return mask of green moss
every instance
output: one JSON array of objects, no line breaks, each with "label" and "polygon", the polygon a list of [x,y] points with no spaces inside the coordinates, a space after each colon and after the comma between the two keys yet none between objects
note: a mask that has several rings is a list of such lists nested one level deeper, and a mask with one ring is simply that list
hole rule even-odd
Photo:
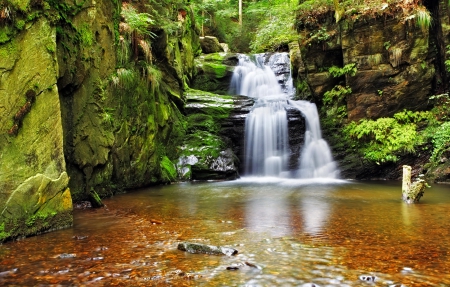
[{"label": "green moss", "polygon": [[222,62],[225,58],[226,54],[224,53],[210,53],[212,54],[207,54],[204,56],[204,60],[207,61],[211,61]]},{"label": "green moss", "polygon": [[15,27],[19,30],[23,30],[25,26],[25,21],[23,20],[18,20],[17,22],[16,20]]},{"label": "green moss", "polygon": [[5,229],[5,224],[4,221],[1,225],[0,223],[0,242],[1,242],[9,238],[10,236],[10,232],[6,232]]},{"label": "green moss", "polygon": [[225,143],[223,141],[220,137],[205,131],[195,131],[195,132],[186,136],[185,143],[185,150],[181,153],[184,155],[189,155],[193,154],[199,158],[203,160],[203,164],[209,165],[209,159],[216,158],[220,155],[220,151],[225,147]]},{"label": "green moss", "polygon": [[8,0],[13,6],[16,10],[19,10],[23,12],[27,12],[30,2],[30,0]]},{"label": "green moss", "polygon": [[223,78],[227,73],[227,68],[226,66],[222,64],[212,63],[204,62],[202,67],[204,72],[207,73],[214,75],[217,78]]},{"label": "green moss", "polygon": [[81,44],[87,47],[89,47],[93,45],[94,41],[94,35],[92,31],[90,26],[87,24],[83,24],[78,30],[77,28],[78,36],[79,40]]},{"label": "green moss", "polygon": [[6,42],[10,41],[10,33],[11,35],[9,28],[6,26],[2,26],[4,27],[0,27],[0,44],[6,43]]},{"label": "green moss", "polygon": [[191,132],[198,130],[206,131],[214,133],[218,132],[220,128],[220,123],[214,120],[213,116],[206,114],[193,114],[188,117],[188,130]]}]

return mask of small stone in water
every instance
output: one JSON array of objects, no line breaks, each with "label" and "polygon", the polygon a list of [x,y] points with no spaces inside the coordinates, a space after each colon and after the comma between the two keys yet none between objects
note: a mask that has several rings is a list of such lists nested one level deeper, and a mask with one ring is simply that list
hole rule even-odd
[{"label": "small stone in water", "polygon": [[239,270],[239,267],[234,266],[230,266],[225,269],[230,270],[236,271],[234,270]]},{"label": "small stone in water", "polygon": [[56,257],[63,258],[75,258],[76,256],[76,254],[73,254],[63,253],[59,255]]},{"label": "small stone in water", "polygon": [[14,268],[14,269],[9,270],[1,272],[0,271],[0,276],[4,276],[14,273],[18,271],[18,268]]},{"label": "small stone in water", "polygon": [[376,278],[375,276],[369,275],[362,275],[358,278],[362,281],[369,282],[375,282]]},{"label": "small stone in water", "polygon": [[84,235],[76,235],[71,238],[78,240],[82,240],[88,238],[88,236]]}]

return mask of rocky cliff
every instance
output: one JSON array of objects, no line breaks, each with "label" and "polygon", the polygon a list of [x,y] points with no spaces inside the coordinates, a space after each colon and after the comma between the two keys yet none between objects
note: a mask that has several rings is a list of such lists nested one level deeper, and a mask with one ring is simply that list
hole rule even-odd
[{"label": "rocky cliff", "polygon": [[[428,110],[432,107],[429,99],[431,95],[444,92],[448,87],[448,77],[444,64],[447,57],[445,48],[449,40],[448,2],[444,1],[423,1],[424,6],[402,1],[394,1],[389,4],[380,1],[378,6],[371,4],[360,10],[356,8],[339,12],[341,18],[336,22],[336,14],[333,7],[326,9],[311,11],[311,15],[299,14],[296,25],[300,35],[300,42],[291,44],[291,58],[299,97],[313,101],[323,108],[322,118],[330,124],[325,125],[325,133],[334,146],[335,155],[339,160],[345,176],[355,178],[376,178],[399,179],[401,175],[401,164],[414,164],[416,174],[424,171],[423,166],[428,160],[429,156],[426,151],[418,156],[405,156],[395,163],[388,163],[381,166],[366,161],[348,152],[353,149],[343,141],[332,136],[346,124],[363,119],[377,119],[391,116],[403,110],[418,111]],[[428,26],[419,17],[431,16],[433,24]],[[333,74],[333,67],[338,67],[340,73]],[[332,96],[326,99],[328,91],[333,91]]]},{"label": "rocky cliff", "polygon": [[[177,148],[186,132],[186,123],[183,114],[185,97],[184,91],[194,75],[194,57],[201,50],[191,9],[180,0],[169,4],[154,3],[152,7],[135,3],[102,0],[98,1],[18,1],[8,0],[0,3],[0,175],[0,242],[6,239],[29,235],[71,225],[72,201],[89,200],[96,203],[98,198],[124,189],[173,181],[175,166],[172,161],[178,158]],[[142,30],[129,19],[136,15],[148,25]]]},{"label": "rocky cliff", "polygon": [[44,16],[28,22],[20,29],[8,30],[8,24],[1,23],[0,66],[0,230],[0,242],[5,239],[39,233],[51,229],[61,228],[72,224],[72,201],[68,187],[69,177],[67,173],[63,150],[63,133],[57,81],[58,77],[58,64],[56,52],[56,30]]}]

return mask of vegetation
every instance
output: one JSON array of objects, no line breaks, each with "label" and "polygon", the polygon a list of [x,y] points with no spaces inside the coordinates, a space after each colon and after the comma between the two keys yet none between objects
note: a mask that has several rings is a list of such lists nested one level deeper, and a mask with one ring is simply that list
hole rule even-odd
[{"label": "vegetation", "polygon": [[297,39],[297,36],[292,32],[295,15],[295,1],[271,0],[250,1],[244,2],[243,11],[243,21],[241,26],[238,20],[239,19],[238,10],[238,0],[217,1],[213,0],[196,0],[194,5],[196,21],[201,30],[201,35],[214,35],[222,42],[228,43],[232,51],[241,52],[254,52],[286,50],[288,43]]},{"label": "vegetation", "polygon": [[433,117],[432,112],[414,112],[406,111],[397,113],[391,118],[380,118],[376,120],[372,120],[364,119],[358,122],[352,122],[346,126],[343,131],[346,136],[353,140],[355,146],[360,153],[363,154],[365,159],[378,163],[378,164],[391,161],[394,162],[398,160],[400,154],[411,153],[415,152],[416,147],[424,143],[424,135],[418,132],[418,127],[430,121]]}]

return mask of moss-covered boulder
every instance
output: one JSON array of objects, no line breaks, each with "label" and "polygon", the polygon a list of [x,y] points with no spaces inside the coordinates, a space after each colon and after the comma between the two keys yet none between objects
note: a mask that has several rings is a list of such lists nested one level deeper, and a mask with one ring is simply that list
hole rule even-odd
[{"label": "moss-covered boulder", "polygon": [[200,43],[202,50],[203,53],[206,54],[222,52],[224,52],[224,50],[222,46],[220,44],[217,38],[213,36],[206,36],[204,37],[200,37]]},{"label": "moss-covered boulder", "polygon": [[230,84],[233,71],[238,62],[237,54],[217,53],[212,54],[203,54],[195,59],[197,73],[192,82],[192,88],[219,94],[227,94],[229,89]]},{"label": "moss-covered boulder", "polygon": [[63,150],[63,135],[60,105],[57,86],[58,68],[56,57],[56,29],[44,18],[40,18],[28,24],[26,28],[8,41],[0,45],[0,116],[0,242],[6,239],[31,235],[72,225],[72,203],[68,183],[69,179],[66,169]]},{"label": "moss-covered boulder", "polygon": [[[235,153],[234,145],[235,139],[233,138],[229,128],[229,122],[235,113],[236,109],[241,109],[242,106],[238,105],[237,97],[220,95],[197,90],[189,90],[186,94],[187,102],[185,110],[187,114],[187,135],[181,147],[181,154],[177,162],[177,169],[179,177],[184,180],[195,179],[199,180],[216,179],[232,179],[238,177],[239,160]],[[242,126],[240,137],[243,138],[243,128]]]}]

